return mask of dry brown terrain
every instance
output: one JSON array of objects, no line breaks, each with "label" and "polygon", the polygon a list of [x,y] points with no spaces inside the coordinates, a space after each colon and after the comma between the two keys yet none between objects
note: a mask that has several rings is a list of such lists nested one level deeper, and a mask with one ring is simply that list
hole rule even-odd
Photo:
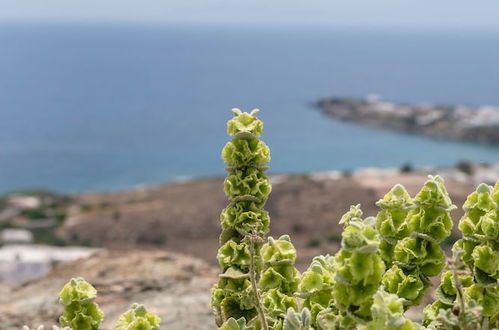
[{"label": "dry brown terrain", "polygon": [[[70,208],[69,216],[63,227],[59,229],[59,234],[72,243],[84,243],[103,247],[160,246],[165,249],[180,252],[204,259],[215,265],[219,231],[219,212],[228,204],[222,189],[222,179],[209,179],[187,183],[145,188],[116,193],[83,195],[75,197],[74,206]],[[299,268],[304,269],[314,255],[322,253],[334,253],[337,249],[341,229],[338,222],[350,205],[360,203],[366,215],[375,215],[378,210],[375,204],[395,183],[403,183],[412,195],[418,191],[426,179],[426,174],[420,173],[401,174],[396,171],[385,171],[379,172],[360,171],[351,176],[331,177],[327,173],[302,176],[277,176],[272,178],[273,191],[265,207],[271,214],[271,235],[276,236],[289,233],[299,252]],[[474,187],[469,181],[463,182],[447,178],[446,183],[455,204],[460,206]],[[454,212],[454,220],[458,220],[462,213],[459,209]]]}]

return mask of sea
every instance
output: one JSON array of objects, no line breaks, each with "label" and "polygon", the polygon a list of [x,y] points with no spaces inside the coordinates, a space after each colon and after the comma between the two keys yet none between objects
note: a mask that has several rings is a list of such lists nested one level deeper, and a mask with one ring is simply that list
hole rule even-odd
[{"label": "sea", "polygon": [[478,162],[499,162],[499,146],[438,140],[340,122],[325,116],[312,105],[320,98],[332,96],[362,97],[374,93],[386,100],[412,104],[499,105],[499,35],[490,32],[389,30],[385,29],[351,29],[202,25],[158,25],[2,23],[0,27],[0,192],[31,189],[44,189],[70,193],[119,190],[132,187],[224,175],[224,165],[220,159],[220,151],[228,139],[225,123],[234,107],[248,111],[258,107],[265,126],[263,139],[272,149],[271,173],[300,173],[331,170],[351,171],[362,167],[399,167],[407,163],[417,167],[451,166],[462,160]]}]

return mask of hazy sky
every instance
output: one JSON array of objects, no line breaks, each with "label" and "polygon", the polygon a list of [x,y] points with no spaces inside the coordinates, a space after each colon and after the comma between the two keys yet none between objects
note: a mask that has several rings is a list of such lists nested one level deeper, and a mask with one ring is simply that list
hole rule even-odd
[{"label": "hazy sky", "polygon": [[319,25],[355,27],[389,27],[437,29],[457,29],[461,30],[484,29],[499,31],[499,0],[323,0],[141,0],[0,0],[0,21],[85,21],[151,23],[194,22],[249,24],[298,25]]}]

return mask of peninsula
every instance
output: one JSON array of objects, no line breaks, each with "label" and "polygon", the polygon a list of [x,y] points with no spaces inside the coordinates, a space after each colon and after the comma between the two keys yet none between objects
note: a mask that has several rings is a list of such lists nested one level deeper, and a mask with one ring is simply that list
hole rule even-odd
[{"label": "peninsula", "polygon": [[337,119],[347,121],[409,133],[415,133],[437,138],[493,144],[499,144],[499,107],[487,106],[476,107],[439,105],[413,105],[399,104],[382,100],[376,96],[369,96],[365,98],[328,98],[318,101],[317,105],[324,113]]}]

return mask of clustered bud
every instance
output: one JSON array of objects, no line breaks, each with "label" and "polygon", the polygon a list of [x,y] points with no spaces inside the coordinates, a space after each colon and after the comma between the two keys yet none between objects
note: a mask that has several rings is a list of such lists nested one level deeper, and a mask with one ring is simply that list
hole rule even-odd
[{"label": "clustered bud", "polygon": [[298,289],[298,293],[301,298],[303,298],[303,306],[309,310],[310,310],[312,318],[312,324],[317,327],[317,318],[318,314],[324,311],[330,314],[338,310],[329,308],[333,298],[334,272],[334,257],[329,255],[322,256],[322,255],[313,258],[312,262],[306,271],[302,274]]},{"label": "clustered bud", "polygon": [[312,323],[319,329],[343,329],[351,327],[358,323],[365,323],[371,321],[371,308],[373,301],[373,296],[380,286],[385,267],[379,252],[380,238],[374,226],[374,218],[362,219],[362,212],[359,205],[352,207],[342,218],[340,222],[346,225],[342,234],[341,249],[334,257],[326,256],[316,257],[307,271],[303,273],[299,287],[299,295],[305,298],[304,305],[312,311]]},{"label": "clustered bud", "polygon": [[96,289],[82,278],[72,278],[63,288],[59,294],[60,301],[64,306],[64,311],[59,320],[61,326],[76,329],[83,329],[94,330],[98,329],[105,316],[95,301],[97,293]]},{"label": "clustered bud", "polygon": [[383,198],[376,203],[382,210],[376,215],[376,228],[381,237],[380,250],[381,255],[387,267],[391,267],[394,259],[394,250],[398,241],[410,235],[409,232],[406,219],[410,209],[413,204],[411,197],[403,186],[397,183]]},{"label": "clustered bud", "polygon": [[299,308],[294,293],[297,289],[300,277],[299,273],[294,266],[296,258],[296,251],[288,235],[285,235],[276,240],[269,236],[268,242],[261,247],[261,253],[263,264],[263,271],[259,283],[259,288],[263,291],[262,300],[266,316],[269,322],[269,327],[274,330],[279,330],[283,329],[283,324],[289,309],[298,310]]},{"label": "clustered bud", "polygon": [[[430,282],[429,277],[438,275],[445,265],[445,255],[439,243],[449,236],[452,228],[450,213],[455,207],[452,203],[441,178],[437,176],[430,176],[421,190],[414,199],[414,204],[406,216],[405,224],[399,225],[408,236],[398,238],[389,259],[392,265],[387,271],[382,279],[385,290],[405,299],[405,305],[416,305],[420,303]],[[405,196],[404,201],[410,201]],[[397,195],[406,195],[402,192]],[[395,188],[388,194],[394,192]]]},{"label": "clustered bud", "polygon": [[118,320],[115,327],[116,330],[159,330],[159,327],[161,320],[158,316],[148,311],[143,305],[134,303],[131,307],[130,310],[121,315]]},{"label": "clustered bud", "polygon": [[351,207],[348,213],[344,215],[340,222],[345,224],[344,230],[342,234],[341,249],[336,255],[334,260],[335,278],[335,282],[333,288],[333,294],[335,306],[345,316],[347,320],[351,319],[351,322],[358,322],[363,323],[371,320],[371,308],[373,301],[373,296],[380,286],[385,267],[379,252],[380,239],[378,233],[374,227],[374,217],[362,219],[362,212],[359,205]]}]

